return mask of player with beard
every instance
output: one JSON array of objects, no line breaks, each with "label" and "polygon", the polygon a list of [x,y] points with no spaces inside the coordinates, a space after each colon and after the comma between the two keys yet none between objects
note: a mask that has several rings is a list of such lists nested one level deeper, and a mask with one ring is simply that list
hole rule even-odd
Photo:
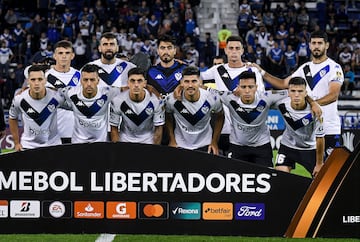
[{"label": "player with beard", "polygon": [[338,97],[340,93],[342,84],[344,81],[344,75],[341,66],[327,56],[327,51],[329,47],[329,43],[327,35],[324,31],[315,31],[311,33],[309,45],[312,56],[312,60],[303,64],[290,76],[284,79],[280,79],[271,75],[263,70],[258,65],[254,64],[261,72],[264,79],[274,81],[282,81],[286,86],[292,77],[303,77],[307,82],[307,89],[308,95],[314,99],[319,105],[320,103],[323,113],[323,125],[325,136],[325,145],[326,157],[330,154],[334,147],[340,146],[341,142],[341,121],[338,112]]},{"label": "player with beard", "polygon": [[[200,72],[197,67],[189,66],[184,69],[182,73],[182,78],[180,84],[183,89],[181,100],[177,100],[173,95],[168,95],[166,101],[166,127],[168,130],[170,139],[169,146],[201,151],[218,155],[218,141],[224,121],[224,114],[222,105],[219,96],[214,93],[205,90],[201,88],[202,82],[200,78]],[[213,117],[214,119],[214,128],[211,127],[210,122]]]},{"label": "player with beard", "polygon": [[[157,53],[160,59],[160,63],[156,65],[149,68],[147,72],[147,83],[155,88],[160,94],[164,98],[176,88],[179,84],[182,77],[182,71],[187,65],[175,60],[176,48],[176,42],[174,38],[168,35],[164,35],[159,37],[158,42]],[[167,129],[164,129],[161,145],[166,145],[169,143],[169,139]]]},{"label": "player with beard", "polygon": [[148,84],[152,85],[162,96],[165,96],[176,88],[180,81],[182,77],[182,71],[187,65],[179,62],[175,60],[176,48],[176,42],[174,38],[168,35],[164,35],[158,38],[158,42],[157,53],[160,59],[160,63],[154,66],[150,67],[147,73],[147,78]]},{"label": "player with beard", "polygon": [[98,48],[100,55],[101,53],[101,58],[93,61],[88,64],[96,64],[99,68],[99,75],[100,79],[99,86],[127,87],[128,71],[136,66],[132,63],[121,59],[116,57],[119,50],[119,46],[117,42],[116,36],[111,32],[107,32],[102,34]]}]

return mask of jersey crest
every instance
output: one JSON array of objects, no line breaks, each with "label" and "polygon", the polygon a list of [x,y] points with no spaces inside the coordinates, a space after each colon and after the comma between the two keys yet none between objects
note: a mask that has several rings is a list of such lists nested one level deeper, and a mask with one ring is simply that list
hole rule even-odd
[{"label": "jersey crest", "polygon": [[110,86],[112,85],[123,72],[127,66],[127,62],[123,62],[115,66],[115,68],[109,73],[105,72],[107,71],[100,67],[99,68],[99,75],[102,80],[107,84]]},{"label": "jersey crest", "polygon": [[108,98],[108,96],[104,94],[100,97],[101,98],[96,99],[91,106],[88,107],[83,101],[79,99],[77,95],[72,95],[70,98],[77,108],[82,114],[88,118],[90,118],[96,114],[102,108],[106,102]]},{"label": "jersey crest", "polygon": [[176,101],[174,104],[174,106],[181,116],[182,115],[190,124],[194,125],[200,121],[210,110],[211,107],[209,102],[207,101],[206,100],[203,104],[195,114],[191,114],[191,112],[185,107],[181,101]]},{"label": "jersey crest", "polygon": [[255,108],[242,108],[236,101],[232,100],[231,99],[230,104],[235,111],[242,120],[249,124],[255,120],[265,109],[266,105],[266,103],[264,100],[260,100],[258,104]]},{"label": "jersey crest", "polygon": [[46,106],[41,112],[37,112],[25,99],[22,99],[20,105],[21,107],[30,118],[34,120],[40,127],[55,110],[56,112],[56,109],[59,104],[59,102],[54,98],[52,98]]},{"label": "jersey crest", "polygon": [[313,117],[312,117],[311,113],[308,114],[303,117],[302,118],[295,121],[293,119],[286,108],[285,104],[280,104],[279,106],[279,110],[280,110],[283,116],[286,121],[290,126],[292,129],[296,130],[307,125],[313,121]]},{"label": "jersey crest", "polygon": [[120,107],[121,111],[134,123],[138,126],[144,122],[148,117],[154,113],[154,106],[152,102],[149,102],[147,106],[145,107],[143,111],[138,114],[135,113],[129,106],[126,102],[122,102],[121,106]]}]

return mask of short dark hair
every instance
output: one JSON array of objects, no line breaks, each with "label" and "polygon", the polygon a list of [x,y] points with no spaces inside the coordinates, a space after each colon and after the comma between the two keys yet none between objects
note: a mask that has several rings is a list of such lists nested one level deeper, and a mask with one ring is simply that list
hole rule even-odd
[{"label": "short dark hair", "polygon": [[49,67],[48,65],[33,65],[31,66],[30,66],[28,70],[28,74],[30,74],[30,72],[34,72],[41,71],[45,74],[45,71],[50,68]]},{"label": "short dark hair", "polygon": [[55,50],[57,48],[63,47],[64,48],[70,48],[72,49],[73,47],[72,42],[71,42],[67,40],[63,40],[59,41],[55,44],[54,49]]},{"label": "short dark hair", "polygon": [[135,67],[131,69],[128,71],[128,77],[130,77],[132,75],[144,75],[142,76],[146,77],[146,74],[144,69],[139,67]]},{"label": "short dark hair", "polygon": [[289,80],[289,84],[287,85],[305,85],[306,87],[306,82],[304,78],[300,77],[294,77]]},{"label": "short dark hair", "polygon": [[169,42],[175,46],[176,44],[176,39],[173,37],[169,35],[164,34],[164,35],[159,36],[158,40],[157,42],[159,46],[160,42]]},{"label": "short dark hair", "polygon": [[200,76],[200,71],[197,67],[193,66],[189,66],[185,67],[182,71],[182,76],[189,75],[195,75]]},{"label": "short dark hair", "polygon": [[107,39],[116,39],[117,41],[116,35],[114,33],[110,32],[105,32],[101,35],[100,39],[104,38]]},{"label": "short dark hair", "polygon": [[90,73],[94,72],[98,73],[98,71],[99,67],[97,65],[93,64],[87,64],[83,66],[81,70],[81,72],[85,72]]},{"label": "short dark hair", "polygon": [[256,83],[256,77],[255,73],[249,70],[247,71],[242,72],[239,76],[239,80],[246,79],[254,79]]},{"label": "short dark hair", "polygon": [[245,45],[243,43],[243,39],[239,36],[231,36],[227,38],[226,43],[228,43],[230,41],[238,41],[243,45],[241,46]]},{"label": "short dark hair", "polygon": [[318,31],[313,31],[310,36],[310,39],[315,38],[323,38],[325,42],[328,42],[328,36],[326,32],[321,30],[316,30]]}]

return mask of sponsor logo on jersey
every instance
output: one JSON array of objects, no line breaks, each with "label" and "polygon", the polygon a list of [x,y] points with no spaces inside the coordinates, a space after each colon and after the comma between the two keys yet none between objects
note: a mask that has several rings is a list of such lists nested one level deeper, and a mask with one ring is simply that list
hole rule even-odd
[{"label": "sponsor logo on jersey", "polygon": [[144,219],[163,220],[168,219],[169,215],[168,214],[169,208],[168,210],[169,204],[166,202],[139,202],[138,207],[139,215],[139,219]]},{"label": "sponsor logo on jersey", "polygon": [[162,79],[163,79],[163,78],[161,74],[157,74],[159,75],[156,75],[155,79],[157,80]]},{"label": "sponsor logo on jersey", "polygon": [[15,218],[39,218],[40,216],[40,201],[32,200],[26,200],[28,201],[20,200],[13,200],[11,201],[10,202],[10,217]]},{"label": "sponsor logo on jersey", "polygon": [[203,205],[202,212],[202,216],[204,220],[232,220],[233,218],[233,204],[231,203],[210,202],[204,202]]},{"label": "sponsor logo on jersey", "polygon": [[106,202],[106,218],[111,219],[136,219],[136,211],[137,213],[136,206],[136,202],[130,202],[116,201]]},{"label": "sponsor logo on jersey", "polygon": [[75,201],[74,206],[74,218],[94,219],[100,219],[104,218],[104,203],[99,201]]},{"label": "sponsor logo on jersey", "polygon": [[183,202],[181,203],[172,203],[170,208],[170,212],[171,218],[175,219],[186,220],[200,220],[201,216],[201,204],[197,202]]},{"label": "sponsor logo on jersey", "polygon": [[236,203],[235,206],[235,219],[238,220],[264,220],[265,218],[265,204],[261,203]]},{"label": "sponsor logo on jersey", "polygon": [[0,200],[0,218],[7,218],[8,216],[8,201],[6,200]]}]

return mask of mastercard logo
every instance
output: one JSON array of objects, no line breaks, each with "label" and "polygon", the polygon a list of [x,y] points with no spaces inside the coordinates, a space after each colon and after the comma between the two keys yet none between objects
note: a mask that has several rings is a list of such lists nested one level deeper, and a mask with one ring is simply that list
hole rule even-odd
[{"label": "mastercard logo", "polygon": [[139,214],[139,218],[146,219],[167,219],[168,217],[168,203],[166,202],[139,202],[139,210],[138,208]]}]

